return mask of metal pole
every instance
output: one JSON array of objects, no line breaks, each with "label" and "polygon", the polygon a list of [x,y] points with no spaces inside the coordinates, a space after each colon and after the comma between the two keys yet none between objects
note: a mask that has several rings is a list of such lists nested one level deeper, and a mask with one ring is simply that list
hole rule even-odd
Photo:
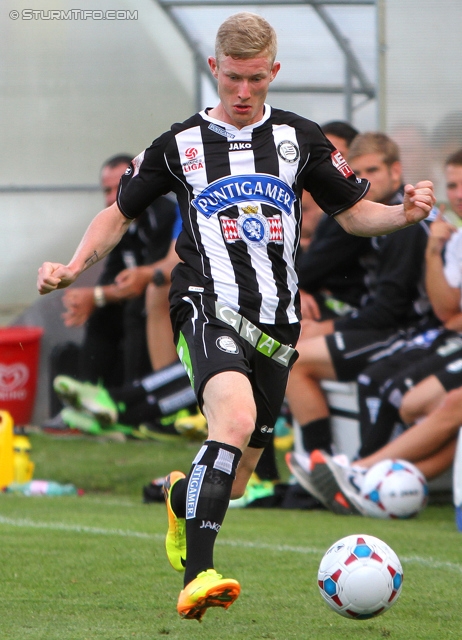
[{"label": "metal pole", "polygon": [[345,118],[348,123],[353,124],[353,75],[349,59],[345,56],[345,89],[344,93],[345,101]]},{"label": "metal pole", "polygon": [[377,44],[378,48],[377,57],[378,62],[377,77],[377,113],[379,131],[386,132],[387,122],[387,93],[386,70],[387,39],[386,36],[386,0],[377,0]]}]

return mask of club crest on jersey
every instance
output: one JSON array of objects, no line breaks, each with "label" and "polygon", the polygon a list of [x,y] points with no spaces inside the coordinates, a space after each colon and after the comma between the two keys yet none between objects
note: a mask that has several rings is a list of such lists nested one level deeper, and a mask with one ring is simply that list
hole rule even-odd
[{"label": "club crest on jersey", "polygon": [[230,207],[251,201],[265,203],[282,211],[291,216],[295,195],[293,191],[287,184],[277,177],[265,174],[248,175],[229,176],[217,180],[209,185],[192,200],[192,204],[198,211],[208,218]]},{"label": "club crest on jersey", "polygon": [[221,351],[232,354],[238,354],[239,350],[238,346],[232,338],[228,336],[222,336],[216,339],[216,345]]},{"label": "club crest on jersey", "polygon": [[283,244],[283,228],[280,215],[268,218],[259,213],[257,206],[248,205],[240,210],[244,213],[236,219],[221,217],[220,220],[224,237],[226,242],[231,243],[242,240],[249,246],[265,246],[270,242],[274,242],[277,244]]},{"label": "club crest on jersey", "polygon": [[342,155],[338,150],[331,153],[331,157],[333,166],[346,178],[347,178],[354,174],[354,173]]},{"label": "club crest on jersey", "polygon": [[285,162],[292,163],[296,162],[299,159],[300,155],[299,149],[295,143],[289,140],[284,140],[279,143],[277,147],[277,153]]}]

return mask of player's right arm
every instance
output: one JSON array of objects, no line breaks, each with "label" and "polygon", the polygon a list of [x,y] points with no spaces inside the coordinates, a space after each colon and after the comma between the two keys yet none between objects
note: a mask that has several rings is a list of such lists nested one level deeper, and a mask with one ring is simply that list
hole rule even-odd
[{"label": "player's right arm", "polygon": [[108,254],[118,243],[130,225],[131,220],[122,214],[116,203],[101,211],[92,221],[88,227],[71,260],[67,265],[50,262],[44,262],[38,271],[37,288],[41,295],[48,293],[57,289],[65,288],[74,282],[80,274]]}]

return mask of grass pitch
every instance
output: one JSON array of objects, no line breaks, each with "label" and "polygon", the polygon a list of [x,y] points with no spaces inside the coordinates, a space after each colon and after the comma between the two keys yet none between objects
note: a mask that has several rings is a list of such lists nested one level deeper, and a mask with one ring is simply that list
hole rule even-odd
[{"label": "grass pitch", "polygon": [[[270,509],[229,510],[216,546],[216,568],[225,575],[238,579],[242,587],[241,596],[229,610],[209,609],[202,623],[179,620],[175,606],[183,578],[170,568],[163,549],[167,518],[163,504],[142,504],[141,489],[152,478],[176,468],[187,470],[198,446],[185,443],[99,442],[88,439],[63,441],[38,434],[31,437],[36,468],[35,477],[73,483],[85,490],[84,497],[44,497],[0,496],[0,637],[12,640],[147,640],[162,639],[283,640],[328,639],[361,640],[386,639],[461,639],[462,537],[456,530],[452,505],[429,506],[417,519],[406,521],[384,521],[358,517],[340,517],[324,511],[294,511]],[[396,605],[382,616],[368,621],[351,621],[338,616],[323,603],[316,584],[317,570],[321,557],[333,541],[353,533],[369,533],[385,540],[399,555],[404,569],[404,589]]]}]

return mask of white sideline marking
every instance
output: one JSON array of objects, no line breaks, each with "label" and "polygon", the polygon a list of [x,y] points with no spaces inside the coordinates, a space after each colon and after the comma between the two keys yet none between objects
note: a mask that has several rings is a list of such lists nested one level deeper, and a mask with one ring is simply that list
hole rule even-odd
[{"label": "white sideline marking", "polygon": [[[165,539],[165,534],[155,534],[119,529],[109,529],[56,522],[43,522],[26,519],[16,519],[0,516],[0,525],[4,525],[25,528],[46,529],[98,535],[125,537],[160,541]],[[276,552],[306,554],[322,556],[326,550],[313,547],[307,547],[271,544],[260,542],[229,540],[218,539],[219,544],[233,547],[266,550]],[[450,569],[462,573],[462,565],[446,561],[440,561],[431,557],[425,558],[418,556],[400,556],[401,562],[419,564],[434,569]]]}]

